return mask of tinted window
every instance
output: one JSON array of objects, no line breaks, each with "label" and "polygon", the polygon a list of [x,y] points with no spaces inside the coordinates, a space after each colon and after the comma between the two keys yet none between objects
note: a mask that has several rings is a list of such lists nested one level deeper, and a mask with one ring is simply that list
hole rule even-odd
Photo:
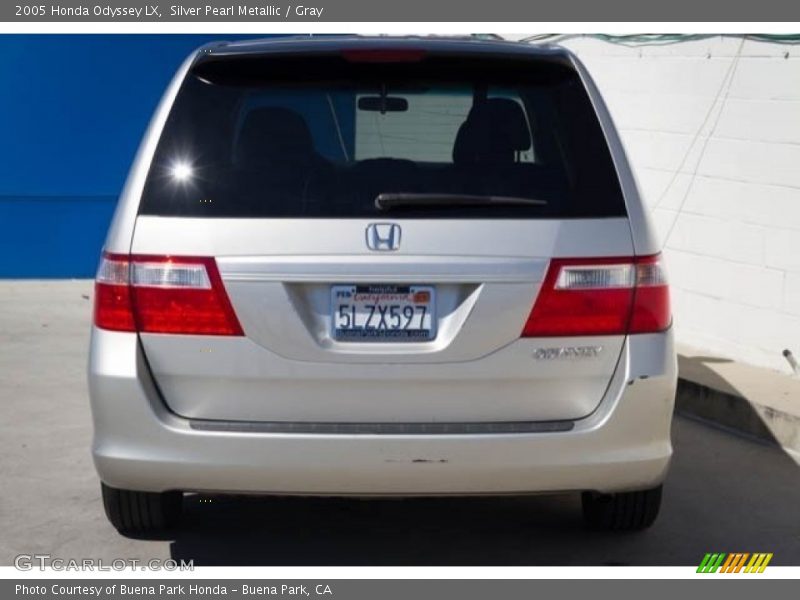
[{"label": "tinted window", "polygon": [[377,195],[399,193],[534,199],[538,204],[481,206],[439,205],[390,208],[393,217],[438,218],[558,218],[624,216],[624,202],[605,140],[582,83],[569,66],[552,62],[431,57],[417,64],[354,64],[337,57],[293,59],[230,58],[199,65],[185,80],[162,134],[144,191],[141,213],[170,216],[249,217],[375,217],[387,214],[374,206]]}]

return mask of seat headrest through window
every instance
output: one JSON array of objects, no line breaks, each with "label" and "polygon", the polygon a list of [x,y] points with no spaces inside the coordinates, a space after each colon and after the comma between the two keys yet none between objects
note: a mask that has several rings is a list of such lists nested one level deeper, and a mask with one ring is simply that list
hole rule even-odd
[{"label": "seat headrest through window", "polygon": [[499,163],[514,163],[518,152],[528,150],[531,146],[530,131],[521,105],[512,99],[504,98],[492,98],[474,105],[458,132],[453,149],[453,159],[455,163],[474,163],[478,162]]},{"label": "seat headrest through window", "polygon": [[314,155],[314,144],[307,123],[301,115],[290,109],[279,107],[265,107],[252,110],[246,116],[239,135],[236,155],[239,163],[252,166],[268,163],[304,162]]}]

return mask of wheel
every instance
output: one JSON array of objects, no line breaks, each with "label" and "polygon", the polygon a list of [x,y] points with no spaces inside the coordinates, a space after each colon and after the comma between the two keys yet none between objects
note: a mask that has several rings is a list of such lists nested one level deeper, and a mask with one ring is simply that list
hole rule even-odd
[{"label": "wheel", "polygon": [[128,533],[143,533],[160,531],[172,528],[179,522],[182,510],[182,492],[173,491],[160,493],[132,491],[114,488],[101,483],[102,494],[104,507],[107,518],[118,531]]},{"label": "wheel", "polygon": [[583,518],[586,524],[591,527],[597,529],[623,531],[630,531],[646,529],[653,524],[658,514],[661,502],[662,492],[662,485],[651,489],[629,492],[609,494],[599,494],[592,492],[583,492],[582,497]]}]

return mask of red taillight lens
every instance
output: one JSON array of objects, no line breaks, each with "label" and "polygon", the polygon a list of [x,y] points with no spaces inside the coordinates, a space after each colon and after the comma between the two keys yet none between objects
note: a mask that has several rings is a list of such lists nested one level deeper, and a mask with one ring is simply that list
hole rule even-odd
[{"label": "red taillight lens", "polygon": [[670,327],[672,319],[668,284],[666,274],[662,264],[660,255],[638,258],[636,264],[636,284],[633,308],[628,333],[649,333],[663,331]]},{"label": "red taillight lens", "polygon": [[552,259],[537,299],[522,332],[522,337],[546,337],[602,335],[619,335],[663,331],[669,327],[671,320],[668,287],[659,255],[645,257],[589,259]]},{"label": "red taillight lens", "polygon": [[129,257],[104,254],[101,260],[96,277],[95,288],[94,321],[95,325],[104,329],[118,331],[136,331],[131,302],[129,282]]},{"label": "red taillight lens", "polygon": [[241,327],[230,303],[214,259],[205,257],[131,256],[104,254],[98,273],[96,284],[95,324],[101,328],[122,331],[137,331],[147,333],[196,334],[209,335],[244,335]]}]

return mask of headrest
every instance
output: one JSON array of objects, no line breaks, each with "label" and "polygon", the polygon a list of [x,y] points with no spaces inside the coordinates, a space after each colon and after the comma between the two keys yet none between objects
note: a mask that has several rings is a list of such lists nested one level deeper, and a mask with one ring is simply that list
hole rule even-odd
[{"label": "headrest", "polygon": [[516,152],[528,150],[531,145],[529,128],[522,108],[518,102],[505,98],[492,98],[474,105],[458,132],[453,149],[453,158],[455,163],[491,162],[496,163],[514,163]]},{"label": "headrest", "polygon": [[299,162],[304,161],[314,154],[313,141],[308,127],[303,117],[295,111],[280,107],[265,107],[252,110],[246,115],[238,140],[237,155],[238,161],[250,166],[272,162]]}]

